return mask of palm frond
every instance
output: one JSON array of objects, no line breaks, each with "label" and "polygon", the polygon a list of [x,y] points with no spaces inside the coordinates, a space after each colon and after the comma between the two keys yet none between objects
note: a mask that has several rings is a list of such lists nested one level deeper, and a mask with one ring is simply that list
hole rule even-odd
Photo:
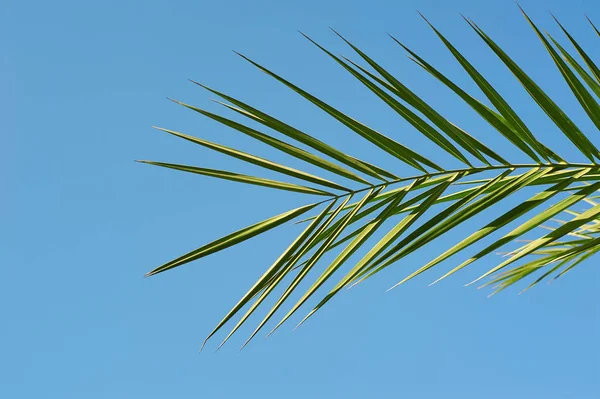
[{"label": "palm frond", "polygon": [[[348,39],[333,31],[366,65],[335,54],[302,33],[308,40],[442,152],[460,163],[461,168],[447,167],[433,155],[416,151],[395,137],[381,133],[313,95],[272,70],[240,54],[247,61],[327,114],[361,139],[400,162],[396,170],[388,170],[347,153],[235,97],[194,82],[220,98],[217,102],[256,127],[177,101],[173,101],[311,167],[312,173],[236,149],[168,129],[157,129],[209,149],[282,175],[283,181],[197,166],[148,161],[142,162],[171,169],[319,197],[319,200],[241,229],[153,269],[148,275],[160,273],[228,248],[307,214],[298,222],[306,227],[216,326],[206,340],[218,333],[244,309],[248,308],[224,338],[223,345],[271,297],[276,298],[244,345],[260,332],[285,304],[290,307],[273,327],[271,334],[317,296],[316,303],[300,321],[300,325],[345,289],[365,281],[483,213],[492,219],[395,284],[393,288],[439,265],[492,235],[496,239],[435,280],[434,284],[512,243],[524,243],[471,283],[490,278],[483,286],[494,286],[494,294],[531,277],[523,292],[545,280],[556,279],[600,251],[600,204],[595,201],[600,190],[600,154],[592,135],[586,135],[567,113],[476,23],[466,18],[467,24],[507,69],[561,133],[586,162],[569,162],[539,139],[504,97],[449,39],[428,20],[424,20],[488,101],[488,106],[396,38],[391,37],[413,61],[469,107],[515,150],[510,155],[524,158],[516,164],[448,119]],[[600,68],[574,37],[555,17],[555,21],[574,51],[570,51],[549,33],[542,32],[523,10],[526,19],[550,57],[568,89],[593,126],[600,130]],[[491,211],[500,203],[529,188],[538,192],[504,212]],[[313,275],[317,275],[294,302],[293,294]],[[545,228],[546,233],[534,239],[526,238],[529,231]],[[321,290],[339,272],[340,277],[329,290]],[[518,223],[508,233],[500,234],[502,228]],[[325,262],[325,254],[334,252],[332,261]],[[578,210],[583,203],[588,209]]]}]

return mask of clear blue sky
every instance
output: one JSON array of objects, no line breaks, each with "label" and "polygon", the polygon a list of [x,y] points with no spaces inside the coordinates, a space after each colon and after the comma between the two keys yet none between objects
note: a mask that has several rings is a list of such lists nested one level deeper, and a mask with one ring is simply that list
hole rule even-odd
[{"label": "clear blue sky", "polygon": [[[512,1],[443,0],[369,1],[16,1],[4,0],[0,6],[1,77],[0,182],[0,397],[5,398],[393,398],[594,398],[599,394],[599,270],[592,261],[550,286],[544,285],[519,297],[513,289],[493,298],[461,285],[496,260],[492,257],[431,289],[425,286],[453,263],[386,294],[385,289],[458,238],[448,237],[383,275],[345,294],[294,333],[289,325],[267,340],[260,338],[239,353],[247,329],[214,355],[215,341],[201,354],[197,353],[203,338],[299,230],[292,225],[169,273],[145,280],[142,274],[161,263],[231,231],[308,201],[304,197],[135,164],[133,159],[152,159],[247,171],[241,164],[151,129],[151,125],[163,126],[267,155],[272,154],[238,134],[167,101],[166,95],[218,111],[206,92],[186,81],[193,78],[254,103],[326,140],[372,159],[377,154],[327,117],[234,55],[232,49],[246,53],[359,119],[417,148],[423,148],[406,124],[296,32],[301,29],[338,53],[352,54],[327,28],[335,27],[391,69],[409,85],[474,134],[502,150],[510,148],[453,97],[407,59],[385,32],[396,35],[479,96],[476,90],[414,11],[419,8],[487,74],[549,145],[563,147],[556,130],[460,18],[459,11],[472,18],[503,45],[578,120],[584,120],[550,60]],[[521,0],[521,4],[539,24],[558,34],[547,11],[553,11],[596,56],[600,40],[585,23],[584,12],[600,23],[600,8],[595,0]]]}]

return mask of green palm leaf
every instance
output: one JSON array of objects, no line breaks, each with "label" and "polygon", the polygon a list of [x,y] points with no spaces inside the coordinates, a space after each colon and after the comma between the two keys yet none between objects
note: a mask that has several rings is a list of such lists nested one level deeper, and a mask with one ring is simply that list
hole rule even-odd
[{"label": "green palm leaf", "polygon": [[[311,173],[235,148],[167,129],[160,130],[208,149],[280,174],[281,181],[204,167],[149,161],[140,162],[186,172],[307,195],[318,195],[323,200],[296,208],[222,237],[150,271],[148,275],[161,273],[231,247],[295,219],[304,229],[221,320],[206,339],[210,339],[236,319],[221,345],[230,339],[259,310],[271,303],[244,345],[257,335],[284,306],[290,305],[270,331],[274,331],[308,305],[310,310],[300,321],[300,325],[347,288],[364,281],[388,268],[406,263],[404,258],[480,216],[490,220],[400,280],[395,287],[462,254],[465,258],[433,283],[456,273],[497,250],[504,250],[505,258],[472,282],[491,277],[482,287],[494,286],[493,294],[525,281],[523,293],[544,280],[553,280],[570,271],[600,251],[600,205],[594,200],[600,197],[600,153],[595,145],[596,135],[587,135],[557,103],[475,22],[466,20],[487,49],[496,55],[565,138],[569,140],[586,163],[567,160],[545,145],[489,80],[432,23],[425,21],[487,100],[486,104],[408,47],[392,37],[426,73],[436,79],[493,129],[494,134],[507,140],[519,162],[509,162],[505,156],[456,125],[358,47],[334,31],[366,65],[336,54],[302,34],[369,92],[407,122],[419,134],[463,167],[450,168],[433,154],[419,152],[407,146],[410,134],[386,135],[370,127],[246,56],[241,57],[333,118],[347,129],[347,134],[356,134],[402,163],[397,170],[386,169],[342,151],[289,124],[234,97],[196,83],[220,98],[217,102],[243,120],[238,121],[176,100],[183,106],[262,143],[292,159],[307,163],[318,170]],[[591,125],[600,130],[600,71],[595,60],[563,25],[556,20],[573,53],[555,37],[543,31],[523,12],[551,59],[540,60],[556,67],[575,104],[583,109]],[[498,211],[496,206],[526,190],[536,190],[507,210]],[[470,247],[492,237],[496,238],[475,253],[464,256]],[[538,238],[523,240],[534,229],[543,229]],[[512,250],[504,248],[521,240],[522,245]],[[249,121],[267,132],[244,124]],[[514,225],[507,234],[500,230]]]}]

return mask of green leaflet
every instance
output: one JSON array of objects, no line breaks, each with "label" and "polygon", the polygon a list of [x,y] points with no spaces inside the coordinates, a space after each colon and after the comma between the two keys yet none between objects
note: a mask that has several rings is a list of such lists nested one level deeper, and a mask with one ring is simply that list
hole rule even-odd
[{"label": "green leaflet", "polygon": [[576,49],[579,54],[583,59],[586,65],[592,72],[593,76],[588,73],[561,44],[548,33],[546,33],[548,37],[559,50],[564,58],[573,68],[594,92],[596,96],[600,96],[600,70],[583,49],[579,45],[563,26],[554,18],[565,34]]},{"label": "green leaflet", "polygon": [[[370,176],[381,180],[385,180],[379,175],[383,170],[363,161],[346,154],[303,132],[297,129],[230,96],[224,94],[199,83],[192,81],[194,83],[230,102],[245,111],[239,113],[254,120],[297,141],[302,143],[342,163]],[[383,174],[388,178],[395,178],[396,176],[392,174]]]},{"label": "green leaflet", "polygon": [[204,257],[242,242],[291,220],[300,215],[315,207],[318,204],[310,204],[286,212],[242,229],[214,241],[186,254],[163,265],[147,273],[147,276],[154,275]]},{"label": "green leaflet", "polygon": [[468,160],[453,144],[416,114],[389,95],[363,76],[345,61],[336,56],[302,33],[307,39],[332,58],[374,93],[414,127],[425,136],[445,151],[467,165],[471,165]]},{"label": "green leaflet", "polygon": [[480,151],[486,152],[499,162],[503,162],[501,157],[494,157],[498,155],[492,152],[472,137],[449,121],[440,114],[388,72],[359,49],[336,32],[335,32],[343,40],[360,56],[387,81],[387,83],[365,69],[347,59],[346,60],[350,62],[364,73],[399,97],[424,115],[450,138],[475,157],[481,161],[489,165],[489,163]]},{"label": "green leaflet", "polygon": [[413,167],[424,172],[426,170],[419,164],[421,163],[432,168],[439,170],[444,170],[431,161],[390,138],[351,118],[308,93],[255,62],[240,54],[239,55],[243,58],[258,68],[276,79],[311,102],[352,130],[378,147]]},{"label": "green leaflet", "polygon": [[[270,136],[231,120],[190,105],[173,100],[175,102],[236,130],[296,158],[312,164],[323,169],[352,180],[362,183],[369,184],[369,182],[352,172],[338,165],[311,153],[280,140]],[[246,111],[224,103],[219,103],[244,115],[249,115]],[[314,146],[318,147],[317,140],[313,139],[315,142]],[[327,146],[322,153],[327,153]]]},{"label": "green leaflet", "polygon": [[600,244],[600,237],[597,237],[586,240],[586,242],[580,245],[575,246],[567,250],[558,252],[556,257],[553,260],[558,261],[569,258],[573,256],[577,256],[585,252],[590,249],[598,247]]},{"label": "green leaflet", "polygon": [[499,277],[495,279],[489,283],[483,285],[478,288],[482,288],[495,284],[494,291],[487,297],[490,297],[496,294],[521,280],[534,273],[538,270],[549,265],[554,262],[553,257],[538,259],[529,263],[527,268],[516,270],[512,273]]},{"label": "green leaflet", "polygon": [[[456,172],[449,171],[445,174],[437,176],[430,177],[419,184],[418,188],[424,188],[433,185],[435,185],[442,181],[445,181],[449,175]],[[394,195],[398,192],[404,190],[404,187],[398,187],[379,194],[371,199],[369,202],[376,202],[385,200]],[[394,183],[407,182],[411,182],[411,185],[413,180],[417,179],[421,176],[414,176],[411,177],[399,179]],[[411,204],[419,201],[425,197],[420,195],[414,199],[408,200]],[[344,210],[352,209],[357,203],[351,203],[345,206]],[[311,220],[315,217],[310,217],[299,221],[298,223],[302,223]],[[479,172],[475,167],[470,174],[475,174]]]},{"label": "green leaflet", "polygon": [[[366,264],[373,255],[381,251],[381,248],[385,246],[386,238],[398,230],[398,225],[390,232],[358,262],[344,278],[338,282],[334,288],[324,297],[300,323],[300,324],[305,321],[319,309],[323,306],[336,294],[342,289],[361,268],[365,264]],[[370,236],[390,215],[394,208],[390,206],[384,212],[379,219],[368,228],[365,234]],[[416,180],[410,185],[405,187],[395,195],[395,198],[392,203],[395,206],[399,205],[406,195],[413,187],[418,185],[420,181]],[[362,237],[360,236],[355,239],[363,242],[369,237]],[[329,269],[330,273],[332,274],[334,270]]]},{"label": "green leaflet", "polygon": [[[600,106],[567,65],[536,26],[523,11],[526,18],[540,39],[551,56],[569,87],[585,111],[596,126],[598,128],[600,128]],[[598,155],[597,150],[596,151],[596,155]]]},{"label": "green leaflet", "polygon": [[600,36],[600,32],[595,26],[590,19],[586,16],[586,18],[593,28],[596,33],[597,33],[599,37]]},{"label": "green leaflet", "polygon": [[528,290],[545,278],[570,262],[572,263],[560,273],[558,277],[566,272],[586,258],[596,250],[593,246],[598,246],[599,242],[594,240],[589,240],[588,246],[593,248],[589,251],[585,251],[588,247],[584,248],[578,248],[574,251],[566,251],[563,253],[558,253],[539,259],[527,263],[514,269],[502,273],[490,282],[482,285],[481,288],[498,283],[494,291],[490,296],[494,295],[539,270],[554,263],[558,262],[555,266],[551,268],[519,293],[520,294]]},{"label": "green leaflet", "polygon": [[[549,172],[549,168],[539,169],[541,168],[534,168],[529,171],[510,183],[467,206],[458,214],[445,220],[437,226],[434,233],[438,236],[450,230],[466,220],[488,208],[520,189],[528,185],[540,177]],[[395,287],[417,276],[442,261],[456,252],[456,248],[451,248],[435,259],[409,275],[394,286]],[[379,270],[388,266],[397,259],[392,258],[378,268]]]},{"label": "green leaflet", "polygon": [[[288,259],[284,268],[274,278],[265,289],[261,295],[257,298],[255,302],[230,332],[219,346],[219,348],[232,336],[254,311],[283,279],[283,278],[287,276],[294,266],[304,254],[306,254],[308,246],[314,238],[324,230],[337,216],[345,204],[350,200],[350,195],[338,206],[333,214],[327,215],[327,212],[323,212],[324,217],[324,222],[318,227],[295,253]],[[269,313],[252,335],[253,337],[258,331],[268,320],[276,310],[274,307]],[[244,345],[245,346],[249,342],[250,338],[249,338]]]},{"label": "green leaflet", "polygon": [[568,38],[584,61],[587,67],[589,68],[597,82],[600,82],[600,70],[592,60],[583,49],[566,29],[560,23],[557,18],[553,16],[554,19],[561,29],[565,34]]},{"label": "green leaflet", "polygon": [[[447,180],[452,175],[446,175],[439,177],[425,180],[421,180],[416,183],[412,183],[407,186],[401,187],[373,197],[372,201],[380,199],[376,204],[371,206],[355,215],[350,221],[348,225],[353,224],[393,201],[395,202],[397,198],[397,194],[401,194],[403,199],[406,191],[410,186],[410,191],[414,191],[439,182]],[[409,212],[420,206],[419,201],[430,197],[437,190],[437,186],[416,195],[412,198],[400,203],[394,208],[391,209],[394,215]],[[338,246],[362,233],[367,229],[369,225],[365,224],[343,237],[333,243],[326,251],[330,251]],[[322,233],[322,234],[313,244],[315,245],[327,236],[330,230],[335,228],[339,222],[338,222]],[[441,201],[440,197],[436,202]]]},{"label": "green leaflet", "polygon": [[217,332],[240,310],[253,298],[271,282],[273,278],[290,259],[298,248],[304,243],[321,223],[335,203],[333,200],[329,205],[324,208],[320,213],[290,245],[271,266],[261,277],[227,314],[206,338],[202,346],[202,349],[208,340]]},{"label": "green leaflet", "polygon": [[[390,258],[386,265],[396,262],[405,256],[417,250],[441,235],[454,226],[451,224],[443,225],[441,222],[479,196],[484,194],[497,183],[502,181],[512,170],[508,170],[495,177],[494,179],[476,188],[443,210],[416,229],[378,259],[369,269],[362,273],[357,278],[357,283],[362,281],[370,277],[387,266],[374,269],[379,265]],[[509,184],[505,180],[504,184]]]},{"label": "green leaflet", "polygon": [[407,215],[378,242],[357,264],[348,274],[344,279],[346,283],[353,280],[372,269],[377,262],[377,258],[417,221],[430,207],[434,205],[436,201],[449,186],[452,183],[461,177],[461,173],[456,173],[447,177],[448,179],[436,186],[429,196],[411,212]]},{"label": "green leaflet", "polygon": [[528,286],[520,292],[518,293],[521,294],[527,291],[536,285],[541,281],[557,270],[562,267],[570,261],[572,261],[572,259],[567,259],[558,263],[553,267],[539,277]]},{"label": "green leaflet", "polygon": [[519,137],[514,133],[512,128],[498,115],[492,110],[465,92],[439,72],[424,60],[414,53],[409,48],[404,48],[413,56],[412,60],[417,64],[439,80],[448,87],[460,97],[484,119],[505,137],[514,145],[536,162],[541,163],[534,151]]},{"label": "green leaflet", "polygon": [[572,56],[568,53],[565,48],[559,44],[551,35],[547,34],[550,39],[553,43],[560,51],[563,57],[580,76],[593,91],[597,95],[595,96],[600,96],[600,85]]},{"label": "green leaflet", "polygon": [[560,129],[569,140],[589,159],[594,163],[594,157],[599,158],[600,154],[597,149],[591,142],[579,129],[574,123],[550,98],[513,60],[472,21],[466,20],[474,30],[496,54],[515,76],[531,96],[536,102]]},{"label": "green leaflet", "polygon": [[[551,184],[559,182],[570,177],[579,172],[581,167],[590,167],[590,165],[584,164],[570,164],[577,169],[566,169],[566,166],[560,165],[555,165],[551,167],[556,171],[549,172],[545,174],[531,183],[532,186]],[[460,199],[481,187],[477,186],[440,197],[435,203],[449,202]],[[397,213],[400,213],[412,211],[418,205],[413,205],[426,197],[429,193],[423,193],[407,201]],[[504,176],[493,185],[489,186],[483,194],[490,193],[506,183],[519,178],[523,175]],[[445,180],[447,176],[457,171],[448,171],[446,175],[441,175],[430,178],[419,185],[419,189],[433,185]],[[403,189],[403,187],[399,187],[380,194],[373,198],[372,201],[380,201],[385,199],[396,192]],[[485,183],[495,179],[496,178],[489,178],[462,182],[458,181],[453,185],[463,185]],[[600,175],[589,173],[579,179],[581,181],[589,180],[596,181]],[[471,175],[484,171],[487,168],[473,168],[467,173]],[[403,182],[418,178],[420,176],[415,176],[407,178],[400,179],[395,182]],[[565,188],[565,192],[578,190],[582,186],[573,186],[575,187]],[[351,209],[357,203],[351,203],[346,206],[344,210]],[[314,219],[310,217],[296,222],[301,223]],[[506,170],[512,170],[517,166],[502,168]],[[501,169],[496,166],[488,170]],[[536,167],[534,163],[526,167]]]},{"label": "green leaflet", "polygon": [[139,162],[178,170],[186,172],[204,175],[237,182],[268,187],[272,188],[309,194],[329,196],[333,196],[333,194],[328,192],[304,186],[267,179],[252,176],[244,175],[226,171],[191,166],[150,161],[137,161]]},{"label": "green leaflet", "polygon": [[273,162],[266,159],[231,148],[170,130],[156,127],[157,129],[187,140],[200,145],[228,155],[235,158],[284,174],[313,183],[339,190],[350,192],[351,190],[338,184],[314,175]]},{"label": "green leaflet", "polygon": [[577,259],[576,258],[575,262],[570,265],[553,278],[551,281],[553,281],[565,274],[588,258],[593,255],[599,252],[600,250],[600,246],[596,246],[596,247],[590,250]]},{"label": "green leaflet", "polygon": [[[472,257],[436,281],[436,282],[446,277],[500,247],[504,244],[513,240],[530,230],[539,225],[575,202],[579,201],[581,192],[560,202],[549,209],[526,222]],[[565,187],[565,183],[560,183],[555,186],[533,197],[529,200],[503,215],[499,218],[492,222],[485,228],[475,233],[457,245],[458,250],[462,249],[489,234],[498,228],[506,224],[511,220],[519,216],[540,203],[545,201],[559,192]]]},{"label": "green leaflet", "polygon": [[[432,184],[445,181],[452,175],[450,174],[436,178],[426,179],[418,179],[417,183],[412,182],[408,185],[388,191],[383,194],[379,194],[370,198],[369,203],[378,200],[377,203],[352,217],[348,225],[350,225],[362,219],[383,206],[394,200],[396,194],[400,192],[404,192],[409,186],[411,191],[415,191],[429,186]],[[435,186],[434,188],[421,193],[399,205],[394,211],[394,214],[398,214],[403,212],[409,207],[430,196],[435,189]],[[330,234],[332,230],[336,228],[341,221],[338,221],[332,225],[329,229],[325,230],[321,236],[315,241],[315,245]],[[358,204],[351,204],[346,206],[343,210],[352,209]],[[335,247],[335,244],[330,247],[331,248]]]},{"label": "green leaflet", "polygon": [[[372,196],[378,193],[374,190],[370,190],[363,198],[359,204],[347,215],[342,218],[343,223],[340,224],[313,255],[292,282],[286,291],[281,297],[276,306],[280,305],[284,300],[288,298],[291,293],[310,271],[345,228],[352,218]],[[305,295],[278,323],[271,331],[269,335],[271,334],[289,318],[304,302],[309,297]]]},{"label": "green leaflet", "polygon": [[[494,106],[500,112],[501,116],[490,110],[483,104],[470,96],[444,76],[420,58],[416,58],[427,70],[431,70],[434,75],[454,91],[462,98],[477,112],[510,141],[537,162],[540,161],[528,146],[530,146],[540,154],[548,161],[552,158],[552,153],[543,146],[533,135],[516,113],[493,87],[437,29],[423,17],[448,49]],[[413,56],[417,57],[413,52],[407,49]]]},{"label": "green leaflet", "polygon": [[[531,230],[552,217],[578,202],[593,192],[600,188],[600,182],[589,186],[566,198],[522,224],[495,242],[468,259],[436,281],[435,282],[445,278],[475,261],[499,248],[503,245],[513,240]],[[455,246],[456,250],[461,250],[498,229],[531,209],[562,191],[569,184],[577,179],[576,177],[570,179],[571,181],[562,182],[533,197],[500,217],[489,224],[483,229],[475,233]],[[584,170],[580,174],[582,177],[588,170]]]},{"label": "green leaflet", "polygon": [[[325,270],[290,311],[290,315],[294,312],[320,288],[377,230],[394,212],[404,198],[408,188],[397,193],[382,212],[376,218],[365,225],[358,233],[354,235],[354,238],[334,260]],[[330,292],[313,310],[302,319],[298,326],[303,323],[320,308],[336,293],[344,286],[338,283],[338,290]]]},{"label": "green leaflet", "polygon": [[593,220],[600,215],[600,204],[583,213],[567,223],[559,227],[555,230],[542,237],[537,239],[520,249],[518,253],[482,275],[469,284],[471,284],[493,273],[514,262],[544,245],[552,242],[567,234],[574,229],[579,227]]}]

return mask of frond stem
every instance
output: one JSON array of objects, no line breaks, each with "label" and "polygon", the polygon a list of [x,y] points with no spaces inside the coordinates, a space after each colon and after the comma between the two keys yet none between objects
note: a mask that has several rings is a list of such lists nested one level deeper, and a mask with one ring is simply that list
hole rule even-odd
[{"label": "frond stem", "polygon": [[331,196],[330,198],[317,203],[317,205],[349,196],[375,188],[386,187],[395,184],[407,181],[410,181],[421,178],[429,178],[448,174],[469,172],[469,174],[477,173],[494,170],[522,169],[540,167],[547,167],[559,169],[578,168],[589,168],[597,170],[600,170],[600,164],[582,163],[546,163],[540,164],[536,163],[534,164],[521,164],[495,165],[447,170],[411,176],[387,181],[382,183],[369,185],[360,189],[350,191],[343,194]]}]

